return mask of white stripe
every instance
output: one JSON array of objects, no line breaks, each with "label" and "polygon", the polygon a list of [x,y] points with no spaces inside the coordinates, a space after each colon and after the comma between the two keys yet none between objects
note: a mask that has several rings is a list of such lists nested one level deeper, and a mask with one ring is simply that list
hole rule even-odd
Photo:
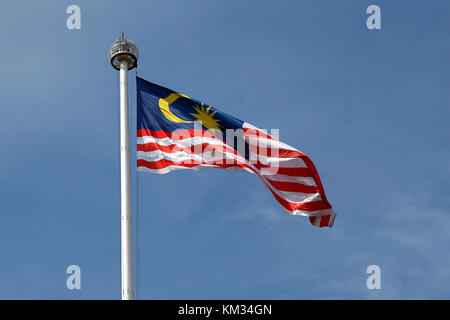
[{"label": "white stripe", "polygon": [[206,137],[200,137],[196,136],[178,140],[171,139],[170,137],[161,138],[157,138],[152,136],[143,136],[137,138],[137,144],[156,143],[159,145],[165,146],[174,145],[178,145],[185,148],[189,148],[193,146],[205,143],[209,143],[209,144],[226,146],[232,148],[221,140],[216,138]]},{"label": "white stripe", "polygon": [[[332,227],[334,223],[336,215],[338,215],[332,210],[334,209],[327,209],[315,211],[310,211],[296,210],[293,212],[283,207],[284,211],[288,213],[290,215],[312,217],[319,217],[326,216],[330,215],[330,217],[328,225],[330,227]],[[319,220],[319,222],[317,226],[320,226],[320,218],[315,220]],[[316,225],[317,224],[315,223],[312,225]]]},{"label": "white stripe", "polygon": [[[253,137],[245,136],[245,132],[244,135],[244,139],[251,145],[256,145],[260,147],[275,148],[291,150],[300,152],[299,150],[272,137],[271,135],[256,127],[247,122],[244,122],[242,127],[245,129],[253,129],[256,134],[260,134],[263,136],[259,137]],[[271,138],[268,139],[263,137],[266,135]]]},{"label": "white stripe", "polygon": [[252,152],[253,156],[250,156],[250,161],[258,159],[261,163],[265,165],[269,165],[273,167],[294,168],[301,167],[306,168],[307,166],[301,158],[288,158],[268,157],[263,155],[257,154],[253,154]]},{"label": "white stripe", "polygon": [[326,226],[331,227],[334,225],[336,214],[332,209],[328,209],[318,212],[321,214],[313,215],[309,215],[311,216],[315,216],[314,222],[312,224],[315,226],[320,227],[321,221],[322,223],[323,216],[327,216],[330,215],[329,221],[328,222]]},{"label": "white stripe", "polygon": [[316,217],[314,220],[314,222],[312,224],[317,227],[320,227],[320,223],[322,218],[320,217]]},{"label": "white stripe", "polygon": [[269,180],[283,182],[288,182],[299,183],[310,186],[317,186],[317,185],[313,177],[303,177],[289,176],[281,174],[275,174],[271,175],[265,175],[265,177]]},{"label": "white stripe", "polygon": [[283,149],[300,152],[300,151],[291,146],[287,144],[277,140],[269,139],[262,137],[249,137],[244,135],[244,140],[250,145],[256,147],[262,148],[279,149]]},{"label": "white stripe", "polygon": [[[195,160],[196,161],[220,164],[225,163],[234,163],[227,160],[237,160],[246,163],[251,162],[249,163],[255,164],[258,159],[262,164],[267,165],[274,169],[282,167],[287,168],[306,167],[302,159],[277,159],[266,157],[260,157],[256,160],[251,159],[250,161],[246,160],[244,157],[228,152],[216,149],[212,147],[207,152],[195,154],[189,153],[185,151],[171,152],[165,152],[161,150],[147,151],[137,151],[137,156],[148,161],[157,161],[163,159],[179,162],[186,161],[190,161]],[[212,156],[211,153],[214,149],[214,153]],[[299,160],[301,161],[294,161]]]},{"label": "white stripe", "polygon": [[321,193],[315,193],[313,194],[309,193],[289,192],[285,191],[281,191],[279,192],[285,195],[285,200],[296,203],[303,203],[317,201],[323,200],[320,194]]},{"label": "white stripe", "polygon": [[162,150],[156,150],[154,151],[137,151],[137,158],[145,160],[150,162],[157,161],[164,159],[175,162],[182,162],[186,164],[194,163],[194,161],[203,163],[208,164],[233,164],[237,161],[247,164],[249,163],[244,157],[227,152],[223,152],[216,149],[213,157],[210,152],[208,152],[197,154],[193,154],[183,151],[171,153],[160,151]]},{"label": "white stripe", "polygon": [[[165,174],[169,172],[174,171],[186,169],[190,169],[192,170],[199,171],[209,167],[216,167],[218,166],[208,165],[199,165],[192,167],[187,167],[176,165],[171,165],[161,169],[151,169],[143,166],[139,166],[137,167],[137,171],[144,172],[161,174]],[[227,170],[235,172],[247,172],[253,174],[255,173],[251,170],[251,169],[243,167],[230,167],[226,168],[218,167],[218,168]]]},{"label": "white stripe", "polygon": [[268,182],[266,178],[265,180],[270,184],[272,190],[277,190],[277,194],[285,200],[290,202],[293,203],[301,203],[317,201],[323,200],[321,194],[319,193],[308,193],[294,192],[284,191],[277,189],[271,185],[269,180]]}]

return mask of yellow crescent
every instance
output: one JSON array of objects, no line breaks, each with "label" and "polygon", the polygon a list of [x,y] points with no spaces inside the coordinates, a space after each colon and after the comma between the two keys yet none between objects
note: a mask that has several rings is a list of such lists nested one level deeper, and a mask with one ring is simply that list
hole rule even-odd
[{"label": "yellow crescent", "polygon": [[159,99],[159,107],[164,116],[169,120],[173,122],[180,123],[192,123],[195,121],[190,121],[184,120],[178,117],[170,111],[169,105],[174,103],[178,98],[183,97],[190,99],[191,98],[187,96],[179,93],[173,93],[168,96],[168,97]]}]

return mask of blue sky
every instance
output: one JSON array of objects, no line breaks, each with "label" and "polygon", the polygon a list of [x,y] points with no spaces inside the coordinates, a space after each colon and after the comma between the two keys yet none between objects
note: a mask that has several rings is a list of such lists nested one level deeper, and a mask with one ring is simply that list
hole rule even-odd
[{"label": "blue sky", "polygon": [[[210,169],[201,172],[179,171],[164,175],[139,174],[139,195],[133,170],[133,208],[139,197],[140,261],[139,297],[145,299],[450,299],[450,232],[449,163],[450,67],[450,5],[449,1],[329,1],[236,1],[178,0],[127,1],[125,10],[119,1],[39,1],[3,1],[0,5],[0,25],[3,33],[0,134],[0,226],[0,299],[120,299],[120,223],[117,72],[111,68],[107,56],[109,45],[123,32],[140,47],[139,76],[198,99],[262,129],[280,129],[280,139],[309,155],[319,170],[328,197],[338,215],[333,229],[313,228],[305,217],[287,216],[261,182],[253,175]],[[382,30],[367,30],[365,9],[373,3],[381,6]],[[80,265],[82,290],[66,290],[66,267],[72,264]],[[81,7],[81,30],[66,29],[66,8],[73,3]],[[381,268],[381,290],[366,289],[366,268],[373,263]],[[130,98],[135,107],[135,83],[131,83]]]}]

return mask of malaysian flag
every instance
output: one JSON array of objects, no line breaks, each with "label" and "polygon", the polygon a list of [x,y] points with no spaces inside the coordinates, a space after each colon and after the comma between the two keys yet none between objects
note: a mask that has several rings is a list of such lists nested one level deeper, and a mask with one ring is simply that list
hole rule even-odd
[{"label": "malaysian flag", "polygon": [[189,169],[198,170],[208,167],[215,167],[235,171],[244,171],[257,175],[279,203],[289,214],[308,216],[312,225],[320,227],[332,226],[336,215],[327,199],[317,171],[311,160],[303,153],[277,139],[277,131],[272,130],[270,134],[201,102],[184,95],[137,77],[137,171],[163,174],[180,169]]}]

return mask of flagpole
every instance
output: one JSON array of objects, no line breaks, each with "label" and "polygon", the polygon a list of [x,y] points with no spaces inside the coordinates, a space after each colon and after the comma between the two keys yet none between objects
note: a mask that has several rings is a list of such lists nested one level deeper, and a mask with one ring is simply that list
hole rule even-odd
[{"label": "flagpole", "polygon": [[128,113],[128,71],[137,66],[138,52],[138,48],[134,42],[125,38],[122,32],[122,37],[116,40],[111,46],[109,50],[110,61],[113,67],[120,72],[120,160],[121,182],[121,267],[122,289],[122,300],[134,300],[134,282],[133,267],[132,244],[132,220],[131,203],[130,148],[129,118]]}]

